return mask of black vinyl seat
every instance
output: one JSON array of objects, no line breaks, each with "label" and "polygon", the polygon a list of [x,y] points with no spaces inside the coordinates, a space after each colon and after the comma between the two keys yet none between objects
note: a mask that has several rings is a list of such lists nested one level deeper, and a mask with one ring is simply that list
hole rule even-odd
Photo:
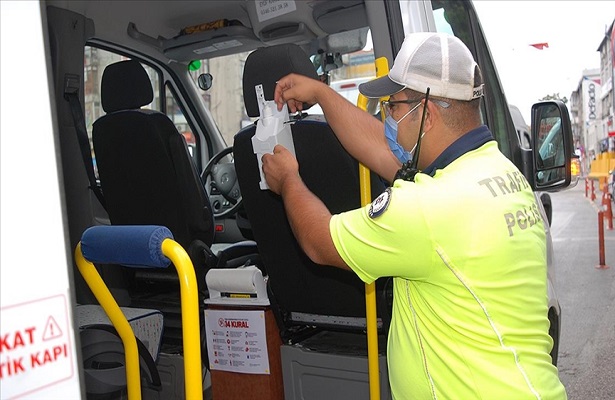
[{"label": "black vinyl seat", "polygon": [[[269,190],[262,191],[259,187],[260,174],[256,157],[253,151],[251,140],[257,128],[253,125],[242,129],[234,138],[235,165],[246,211],[254,237],[258,245],[262,261],[267,272],[269,289],[279,313],[282,335],[289,334],[294,326],[305,325],[357,329],[365,324],[365,298],[364,284],[354,273],[331,267],[323,267],[312,262],[300,248],[289,225],[281,198]],[[293,123],[291,127],[301,177],[307,187],[321,199],[333,214],[360,207],[359,165],[357,161],[346,152],[322,116],[308,116]],[[250,54],[245,63],[243,81],[244,100],[247,113],[250,117],[259,117],[259,110],[254,86],[262,83],[265,100],[272,100],[276,81],[287,74],[292,72],[318,79],[313,66],[301,47],[286,44],[259,49]],[[385,187],[377,175],[371,174],[372,197],[377,196]]]},{"label": "black vinyl seat", "polygon": [[[103,108],[106,114],[94,122],[93,129],[93,143],[101,186],[111,224],[116,225],[165,225],[173,234],[174,238],[188,253],[193,263],[202,296],[206,297],[205,274],[209,268],[218,266],[237,256],[232,245],[215,255],[211,250],[214,239],[214,218],[208,195],[187,147],[184,137],[180,134],[171,120],[161,112],[141,108],[153,101],[152,85],[146,71],[138,61],[128,60],[108,65],[103,74],[101,91]],[[177,341],[181,340],[181,321],[179,317],[179,287],[176,271],[170,267],[165,270],[141,269],[136,272],[124,272],[132,283],[130,288],[131,306],[158,309],[165,313],[165,339],[172,335]],[[238,252],[244,256],[256,253],[256,245],[247,246],[243,241]]]}]

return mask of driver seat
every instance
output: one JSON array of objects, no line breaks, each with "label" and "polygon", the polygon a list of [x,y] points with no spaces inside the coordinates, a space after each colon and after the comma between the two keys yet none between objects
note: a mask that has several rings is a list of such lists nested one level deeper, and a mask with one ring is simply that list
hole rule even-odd
[{"label": "driver seat", "polygon": [[[365,327],[365,286],[356,274],[336,268],[316,265],[302,250],[295,238],[287,218],[282,199],[271,191],[259,189],[260,171],[251,140],[255,134],[256,125],[246,127],[234,136],[235,165],[246,211],[268,278],[269,297],[277,314],[279,329],[284,342],[291,342],[305,333],[301,327],[363,331]],[[291,128],[299,171],[304,183],[327,207],[332,213],[339,213],[360,207],[359,164],[342,146],[322,115],[307,116],[299,120],[293,120]],[[244,101],[247,113],[251,117],[259,117],[259,111],[255,85],[262,84],[265,100],[272,100],[277,80],[290,73],[300,74],[313,79],[319,79],[306,53],[297,44],[282,44],[257,49],[246,58],[243,79]],[[371,193],[373,199],[384,190],[383,182],[371,172]],[[385,281],[379,281],[379,294],[386,300]],[[387,302],[382,300],[379,315],[388,315]]]},{"label": "driver seat", "polygon": [[[180,134],[171,120],[161,112],[140,108],[151,103],[153,99],[153,91],[149,76],[141,64],[135,60],[127,60],[108,65],[103,74],[101,88],[102,106],[106,114],[94,122],[92,137],[99,177],[111,225],[159,225],[167,227],[172,233],[175,240],[187,251],[194,265],[201,296],[206,297],[205,273],[212,267],[238,266],[255,257],[257,252],[255,243],[223,247],[215,255],[211,249],[214,239],[214,214],[202,181],[188,150],[184,136]],[[123,270],[130,285],[128,289],[132,307],[160,309],[165,316],[165,337],[174,342],[181,343],[181,323],[179,285],[177,274],[171,269],[153,269]]]}]

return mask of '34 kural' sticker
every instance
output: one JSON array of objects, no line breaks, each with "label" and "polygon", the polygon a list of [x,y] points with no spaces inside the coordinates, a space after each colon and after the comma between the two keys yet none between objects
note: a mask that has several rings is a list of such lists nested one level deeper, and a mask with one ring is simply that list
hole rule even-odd
[{"label": "'34 kural' sticker", "polygon": [[384,192],[379,195],[372,203],[369,210],[369,217],[372,218],[378,217],[380,215],[387,209],[390,203],[391,195],[391,188],[387,188]]}]

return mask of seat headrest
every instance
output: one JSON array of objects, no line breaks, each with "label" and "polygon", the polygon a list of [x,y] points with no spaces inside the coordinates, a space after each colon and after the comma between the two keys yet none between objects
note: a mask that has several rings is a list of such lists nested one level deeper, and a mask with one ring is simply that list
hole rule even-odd
[{"label": "seat headrest", "polygon": [[243,92],[246,111],[249,117],[259,117],[259,109],[255,90],[255,86],[259,84],[263,84],[263,91],[266,100],[273,100],[275,87],[278,80],[288,74],[293,73],[299,74],[313,78],[318,79],[316,70],[308,56],[298,45],[292,44],[281,44],[257,49],[248,56],[245,63],[243,75]]},{"label": "seat headrest", "polygon": [[106,113],[109,113],[121,110],[137,109],[152,102],[153,98],[153,92],[149,77],[142,65],[138,61],[132,60],[127,60],[111,64],[106,67],[103,74],[101,85],[101,101],[103,109]]}]

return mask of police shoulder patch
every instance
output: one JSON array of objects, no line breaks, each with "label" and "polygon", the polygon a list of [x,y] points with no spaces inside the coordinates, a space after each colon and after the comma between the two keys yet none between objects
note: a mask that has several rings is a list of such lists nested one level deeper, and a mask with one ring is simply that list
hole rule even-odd
[{"label": "police shoulder patch", "polygon": [[369,217],[374,218],[379,216],[384,213],[384,212],[388,207],[390,202],[391,196],[391,188],[389,187],[376,198],[371,204],[369,211]]}]

